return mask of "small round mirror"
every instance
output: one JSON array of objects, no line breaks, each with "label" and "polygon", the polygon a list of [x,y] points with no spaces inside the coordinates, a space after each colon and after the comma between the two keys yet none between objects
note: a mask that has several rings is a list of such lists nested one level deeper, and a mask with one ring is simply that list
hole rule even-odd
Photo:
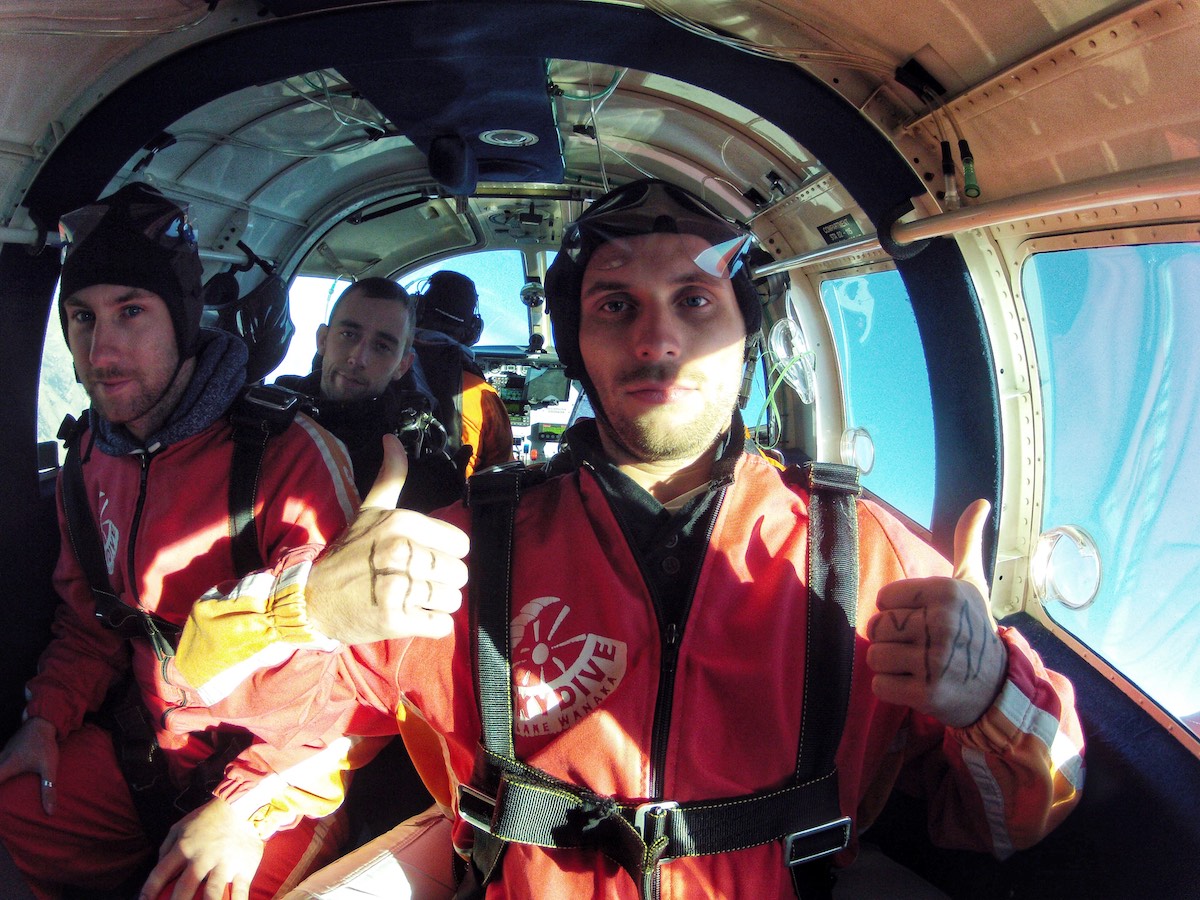
[{"label": "small round mirror", "polygon": [[1041,602],[1058,602],[1072,609],[1084,609],[1096,599],[1101,582],[1101,559],[1094,541],[1083,528],[1073,525],[1065,525],[1050,529],[1039,536],[1031,562],[1031,573],[1034,589]]},{"label": "small round mirror", "polygon": [[869,474],[873,467],[875,456],[875,450],[873,440],[867,429],[860,427],[854,427],[843,432],[840,444],[840,451],[843,464],[856,466],[863,475]]}]

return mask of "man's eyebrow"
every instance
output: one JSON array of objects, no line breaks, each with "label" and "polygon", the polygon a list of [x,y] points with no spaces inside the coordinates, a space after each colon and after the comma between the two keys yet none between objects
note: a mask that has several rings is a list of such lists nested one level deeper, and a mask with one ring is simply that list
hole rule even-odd
[{"label": "man's eyebrow", "polygon": [[134,287],[120,295],[116,298],[115,302],[120,303],[141,299],[155,295],[151,292],[142,288]]},{"label": "man's eyebrow", "polygon": [[[707,285],[712,285],[724,280],[708,274],[698,269],[691,271],[686,271],[672,277],[669,282],[672,286],[681,286],[700,283]],[[614,280],[607,280],[601,279],[592,282],[583,293],[588,294],[595,292],[628,290],[634,279]]]},{"label": "man's eyebrow", "polygon": [[380,329],[375,331],[375,337],[384,339],[398,345],[400,342],[400,338],[389,331]]},{"label": "man's eyebrow", "polygon": [[[118,296],[111,301],[113,305],[124,303],[157,295],[143,288],[132,287]],[[82,299],[76,294],[72,294],[66,298],[63,302],[65,306],[82,307],[90,308],[93,305]]]},{"label": "man's eyebrow", "polygon": [[594,292],[626,290],[629,285],[628,281],[597,280],[591,283],[584,292],[586,294]]}]

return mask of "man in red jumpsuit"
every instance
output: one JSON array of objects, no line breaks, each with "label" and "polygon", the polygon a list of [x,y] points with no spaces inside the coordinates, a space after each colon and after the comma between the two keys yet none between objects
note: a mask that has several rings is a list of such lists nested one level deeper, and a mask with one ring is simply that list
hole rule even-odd
[{"label": "man in red jumpsuit", "polygon": [[[234,443],[229,412],[245,383],[247,348],[235,335],[201,328],[201,269],[196,238],[182,208],[146,184],[133,184],[62,219],[66,243],[58,309],[76,371],[92,402],[79,446],[85,507],[79,525],[95,530],[113,600],[101,610],[68,532],[61,475],[57,506],[63,541],[53,581],[60,598],[52,638],[27,689],[25,722],[0,753],[0,841],[37,898],[57,897],[66,885],[106,890],[143,874],[155,859],[169,823],[201,804],[172,829],[162,852],[182,898],[204,881],[208,896],[270,897],[340,850],[339,822],[320,819],[336,807],[342,792],[339,765],[355,741],[334,747],[323,742],[280,752],[227,725],[202,734],[172,732],[166,725],[182,695],[163,678],[163,662],[193,603],[210,587],[238,575],[230,535],[230,475]],[[333,541],[359,501],[342,446],[303,415],[266,443],[253,513],[256,557],[269,563],[282,562],[289,547]],[[248,787],[241,799],[228,802],[211,794],[228,763],[225,796],[238,784]],[[320,778],[308,770],[319,755]]]},{"label": "man in red jumpsuit", "polygon": [[[511,750],[496,750],[477,699],[475,615],[460,601],[472,511],[462,506],[441,511],[443,523],[393,510],[380,482],[343,541],[316,561],[305,584],[282,587],[272,571],[255,575],[226,596],[198,604],[182,640],[177,671],[192,688],[190,716],[237,720],[278,744],[338,723],[347,733],[384,733],[419,721],[423,734],[405,736],[433,794],[454,814],[453,840],[460,853],[501,843],[503,856],[476,856],[466,865],[489,897],[792,897],[792,862],[813,853],[803,828],[761,825],[795,811],[771,803],[796,785],[797,747],[823,735],[801,735],[836,648],[809,642],[809,532],[815,501],[806,481],[745,450],[736,405],[748,336],[759,329],[761,311],[744,263],[752,236],[694,196],[660,181],[639,181],[609,192],[570,228],[546,284],[557,352],[591,397],[597,416],[572,428],[548,478],[521,491],[512,530],[511,572],[508,620],[490,633],[508,641],[512,688],[497,699]],[[852,676],[834,774],[813,780],[828,790],[814,848],[849,866],[863,830],[896,786],[925,795],[935,842],[1006,856],[1039,840],[1077,804],[1083,778],[1082,739],[1069,682],[1046,669],[1019,634],[992,622],[980,556],[986,502],[973,503],[960,522],[953,567],[877,504],[859,499],[854,508],[859,570]],[[824,843],[843,821],[849,845]],[[804,889],[828,896],[818,878]],[[487,535],[470,536],[474,553]]]}]

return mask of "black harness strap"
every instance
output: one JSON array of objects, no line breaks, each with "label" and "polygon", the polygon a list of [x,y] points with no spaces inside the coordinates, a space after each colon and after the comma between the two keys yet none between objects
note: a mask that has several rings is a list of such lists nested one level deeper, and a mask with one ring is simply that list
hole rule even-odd
[{"label": "black harness strap", "polygon": [[[854,500],[861,492],[857,467],[823,463],[810,463],[805,467],[810,497],[808,559],[809,634],[807,640],[808,648],[820,648],[818,653],[806,653],[805,683],[797,777],[805,780],[832,769],[841,738],[850,697],[850,679],[853,669],[855,642],[846,638],[855,634],[858,596],[858,522]],[[841,682],[835,690],[809,693],[810,686],[817,685],[832,671]],[[801,767],[807,761],[811,764],[808,770]]]},{"label": "black harness strap", "polygon": [[469,588],[482,736],[472,786],[459,786],[460,815],[475,828],[473,859],[477,880],[466,883],[458,896],[469,897],[496,875],[505,843],[517,842],[552,848],[588,848],[602,851],[620,863],[646,896],[660,862],[680,857],[712,854],[782,840],[798,897],[828,897],[832,885],[826,858],[847,846],[852,822],[840,813],[835,758],[844,726],[853,668],[857,601],[857,469],[814,463],[806,468],[810,499],[808,628],[802,721],[795,780],[778,790],[737,797],[682,803],[662,799],[632,806],[594,794],[520,762],[514,755],[510,644],[513,527],[519,497],[531,479],[545,476],[513,462],[475,475],[469,482],[467,497],[473,516]]},{"label": "black harness strap", "polygon": [[269,439],[287,429],[306,400],[303,394],[273,385],[253,385],[244,389],[230,409],[230,418],[233,428],[234,451],[231,464],[229,486],[229,530],[235,570],[242,575],[263,566],[265,562],[259,552],[255,513],[258,488],[261,478],[262,462]]},{"label": "black harness strap", "polygon": [[[140,819],[152,843],[161,843],[172,824],[181,816],[207,801],[229,762],[249,744],[249,735],[221,731],[210,736],[214,753],[192,771],[189,783],[181,790],[172,784],[165,757],[158,746],[155,728],[136,683],[129,674],[113,687],[96,720],[113,734],[114,749]],[[73,550],[87,578],[95,603],[97,619],[105,626],[126,639],[147,638],[159,659],[173,657],[182,628],[152,613],[126,604],[112,590],[98,527],[87,500],[79,443],[86,426],[68,416],[58,434],[67,446],[61,481],[67,530]],[[265,564],[258,551],[254,511],[264,452],[269,438],[287,429],[300,407],[301,395],[275,387],[251,386],[243,390],[231,408],[234,444],[230,473],[229,510],[231,545],[235,570],[240,576]]]},{"label": "black harness strap", "polygon": [[64,461],[61,480],[67,531],[76,557],[87,578],[96,607],[95,614],[101,624],[126,638],[147,637],[160,659],[174,656],[174,648],[182,629],[178,626],[149,612],[126,605],[112,590],[100,535],[87,501],[79,443],[86,426],[68,416],[59,430],[59,437],[66,442],[67,453]]},{"label": "black harness strap", "polygon": [[[841,741],[850,698],[854,658],[858,594],[858,522],[855,500],[861,492],[857,467],[809,461],[804,467],[809,489],[808,594],[808,628],[799,750],[796,777],[801,782],[835,769],[836,754]],[[797,865],[790,863],[794,892],[799,899],[828,897],[832,888],[832,869],[823,865]],[[810,686],[829,686],[810,692]],[[794,840],[787,859],[792,859]]]},{"label": "black harness strap", "polygon": [[[499,760],[516,762],[513,744],[510,649],[512,540],[516,510],[524,486],[545,477],[541,469],[527,469],[522,462],[514,461],[480,471],[467,480],[466,499],[472,510],[472,548],[468,589],[472,629],[475,639],[473,664],[482,729],[481,746],[472,780],[486,793],[474,792],[479,799],[494,797],[499,788],[500,767],[486,763],[488,750]],[[504,840],[477,826],[471,859],[483,885],[495,875],[504,847]],[[461,896],[469,896],[470,886],[464,886]]]}]

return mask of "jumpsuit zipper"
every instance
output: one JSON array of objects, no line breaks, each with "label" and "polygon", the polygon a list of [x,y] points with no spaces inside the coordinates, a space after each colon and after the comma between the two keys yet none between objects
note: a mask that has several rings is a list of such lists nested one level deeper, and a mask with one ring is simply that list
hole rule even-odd
[{"label": "jumpsuit zipper", "polygon": [[[709,515],[703,543],[705,550],[694,569],[685,604],[677,622],[664,623],[662,605],[651,588],[656,613],[663,638],[659,685],[656,698],[650,757],[650,799],[662,799],[660,782],[664,769],[673,710],[672,703],[677,662],[681,641],[705,559],[725,495],[724,486],[714,501],[715,507]],[[656,866],[651,880],[648,900],[660,900],[660,868]]]},{"label": "jumpsuit zipper", "polygon": [[167,662],[174,654],[174,649],[158,629],[154,621],[154,614],[143,608],[138,587],[135,560],[135,551],[140,522],[147,493],[148,473],[154,451],[140,451],[141,463],[138,497],[131,523],[127,549],[128,583],[134,604],[140,615],[146,636],[164,672]]}]

